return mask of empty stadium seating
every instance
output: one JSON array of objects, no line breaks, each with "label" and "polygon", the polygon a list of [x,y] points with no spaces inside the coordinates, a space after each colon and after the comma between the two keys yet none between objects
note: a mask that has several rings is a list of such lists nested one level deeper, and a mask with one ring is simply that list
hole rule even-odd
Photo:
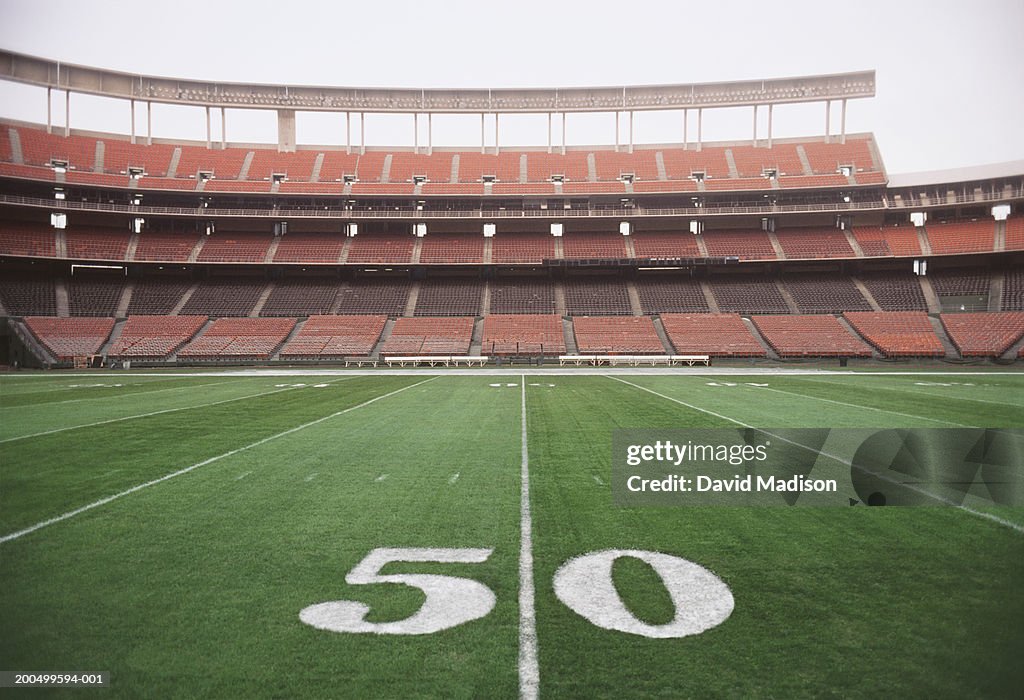
[{"label": "empty stadium seating", "polygon": [[27,317],[24,323],[33,334],[54,356],[59,361],[68,361],[74,358],[98,354],[114,328],[114,318],[73,318]]},{"label": "empty stadium seating", "polygon": [[415,316],[477,316],[480,311],[483,287],[479,280],[428,280],[421,284],[415,310]]},{"label": "empty stadium seating", "polygon": [[889,226],[887,227],[854,227],[851,232],[864,253],[865,257],[914,256],[922,255],[916,227],[910,226]]},{"label": "empty stadium seating", "polygon": [[553,355],[564,354],[566,350],[561,317],[551,314],[538,315],[524,314],[492,314],[484,318],[483,330],[482,353],[489,356],[534,355]]},{"label": "empty stadium seating", "polygon": [[650,314],[668,312],[680,313],[689,312],[709,312],[707,300],[697,280],[685,279],[666,279],[638,280],[636,286],[643,311]]},{"label": "empty stadium seating", "polygon": [[863,138],[847,138],[845,145],[836,141],[829,143],[822,141],[813,141],[801,144],[814,173],[819,174],[833,173],[841,166],[852,166],[855,173],[864,170],[870,171],[875,169],[870,148],[870,140]]},{"label": "empty stadium seating", "polygon": [[138,242],[133,258],[137,261],[182,262],[188,261],[199,239],[199,235],[194,233],[145,232],[139,235]]},{"label": "empty stadium seating", "polygon": [[740,277],[736,278],[713,278],[708,282],[721,311],[726,312],[761,313],[789,313],[789,307],[773,280],[765,279]]},{"label": "empty stadium seating", "polygon": [[779,316],[753,316],[752,320],[764,338],[781,357],[871,357],[870,347],[843,327],[836,317],[829,315],[781,315]]},{"label": "empty stadium seating", "polygon": [[452,235],[431,233],[422,239],[420,262],[425,263],[483,263],[484,239],[482,235],[476,234],[456,234]]},{"label": "empty stadium seating", "polygon": [[636,258],[691,258],[702,257],[694,235],[687,233],[634,233],[631,238]]},{"label": "empty stadium seating", "polygon": [[664,354],[665,349],[658,336],[650,317],[592,316],[578,316],[573,319],[573,328],[577,346],[580,353],[585,354]]},{"label": "empty stadium seating", "polygon": [[887,357],[943,357],[944,350],[926,314],[919,311],[896,311],[892,312],[848,312],[843,315],[853,328],[872,345]]},{"label": "empty stadium seating", "polygon": [[498,279],[490,282],[490,314],[550,314],[556,312],[556,303],[553,283],[548,280],[536,280],[526,279],[522,280]]},{"label": "empty stadium seating", "polygon": [[836,275],[827,275],[811,274],[787,276],[784,280],[784,286],[796,304],[799,311],[805,314],[831,314],[845,311],[870,310],[870,305],[850,278]]},{"label": "empty stadium seating", "polygon": [[191,339],[206,323],[208,319],[204,316],[135,315],[129,316],[118,338],[107,353],[109,357],[136,360],[160,360],[173,353]]},{"label": "empty stadium seating", "polygon": [[1007,350],[1024,335],[1024,312],[1010,311],[1012,312],[940,314],[940,319],[950,339],[964,357],[984,357],[999,356]]},{"label": "empty stadium seating", "polygon": [[185,315],[207,315],[212,317],[225,316],[248,316],[252,311],[266,285],[264,280],[237,278],[239,279],[208,280],[199,283],[191,296],[182,308],[181,313]]},{"label": "empty stadium seating", "polygon": [[587,279],[568,279],[563,284],[566,303],[566,313],[570,315],[630,315],[632,311],[625,283],[619,280],[599,278]]},{"label": "empty stadium seating", "polygon": [[183,296],[192,286],[192,282],[187,280],[154,278],[135,282],[128,308],[128,315],[139,315],[170,314],[181,300]]},{"label": "empty stadium seating", "polygon": [[777,257],[767,233],[759,230],[716,230],[714,231],[705,231],[702,237],[709,255],[716,257],[736,256],[742,260],[773,259]]},{"label": "empty stadium seating", "polygon": [[546,259],[555,259],[555,238],[549,234],[536,234],[500,233],[492,239],[492,263],[539,263]]},{"label": "empty stadium seating", "polygon": [[469,317],[450,317],[446,318],[398,318],[382,349],[383,355],[465,355],[469,352],[475,319]]},{"label": "empty stadium seating", "polygon": [[75,229],[66,231],[67,257],[74,259],[87,259],[111,261],[124,261],[129,241],[129,232],[116,232],[108,230]]},{"label": "empty stadium seating", "polygon": [[715,357],[765,357],[765,350],[752,334],[739,315],[728,314],[662,314],[660,317],[667,336],[677,353],[686,354],[704,354]]},{"label": "empty stadium seating", "polygon": [[1011,217],[1006,220],[1005,248],[1008,250],[1024,250],[1024,217],[1016,216],[1018,217]]},{"label": "empty stadium seating", "polygon": [[0,254],[7,255],[39,257],[56,257],[56,238],[54,230],[46,227],[25,224],[5,223],[0,226]]},{"label": "empty stadium seating", "polygon": [[281,349],[280,358],[289,360],[306,359],[324,360],[368,356],[379,339],[386,323],[386,317],[369,315],[355,316],[313,315],[306,320],[297,334]]},{"label": "empty stadium seating", "polygon": [[1002,298],[1002,311],[1009,311],[1013,310],[1024,311],[1024,270],[1017,269],[1007,271],[1005,274]]},{"label": "empty stadium seating", "polygon": [[338,234],[291,233],[281,237],[273,258],[274,263],[337,263],[341,255],[345,239]]},{"label": "empty stadium seating", "polygon": [[917,276],[910,273],[882,273],[863,273],[858,276],[882,310],[889,311],[918,310],[923,311],[927,310],[927,303]]},{"label": "empty stadium seating", "polygon": [[355,280],[344,285],[339,294],[338,314],[377,314],[394,316],[404,314],[411,286],[409,280],[393,278],[376,280]]},{"label": "empty stadium seating", "polygon": [[564,258],[595,258],[616,259],[628,257],[622,235],[617,233],[601,234],[579,233],[571,233],[562,236],[563,254]]},{"label": "empty stadium seating", "polygon": [[265,260],[273,239],[270,235],[266,234],[227,232],[220,232],[207,237],[198,257],[198,262],[243,262],[260,263]]},{"label": "empty stadium seating", "polygon": [[338,293],[339,282],[326,279],[324,280],[282,280],[275,283],[260,312],[262,317],[279,316],[302,316],[312,314],[323,314],[329,311]]},{"label": "empty stadium seating", "polygon": [[856,257],[843,231],[833,228],[816,228],[814,229],[781,229],[776,232],[777,239],[788,259],[839,258],[847,258]]},{"label": "empty stadium seating", "polygon": [[74,276],[67,283],[67,287],[70,316],[115,316],[124,287],[125,282],[124,278],[98,279],[84,279]]},{"label": "empty stadium seating", "polygon": [[347,263],[410,263],[414,245],[416,239],[410,235],[392,234],[388,235],[360,234],[352,239],[347,256]]},{"label": "empty stadium seating", "polygon": [[0,300],[8,313],[17,316],[56,316],[56,296],[54,280],[33,275],[5,274],[0,277]]},{"label": "empty stadium seating", "polygon": [[995,223],[989,218],[988,220],[976,221],[941,223],[928,223],[926,227],[927,235],[933,254],[947,254],[977,252],[989,252],[994,249]]},{"label": "empty stadium seating", "polygon": [[178,352],[178,359],[202,361],[209,360],[235,360],[244,361],[267,360],[284,341],[295,326],[295,320],[290,318],[222,318],[217,320],[201,335],[189,343]]}]

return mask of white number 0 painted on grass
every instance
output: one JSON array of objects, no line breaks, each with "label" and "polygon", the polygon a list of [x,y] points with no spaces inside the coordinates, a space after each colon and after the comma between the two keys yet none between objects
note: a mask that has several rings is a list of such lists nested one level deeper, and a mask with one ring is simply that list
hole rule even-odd
[{"label": "white number 0 painted on grass", "polygon": [[370,608],[364,604],[353,601],[332,601],[309,606],[300,611],[300,619],[307,624],[320,629],[337,632],[410,635],[435,633],[486,616],[494,607],[496,600],[494,593],[484,584],[464,578],[441,575],[413,574],[395,574],[383,575],[378,572],[387,564],[393,562],[479,563],[486,562],[493,549],[379,548],[371,551],[346,577],[346,583],[353,585],[381,583],[400,583],[420,589],[426,594],[426,600],[416,613],[403,620],[380,623],[368,622],[364,619]]},{"label": "white number 0 painted on grass", "polygon": [[[637,550],[602,550],[568,560],[554,575],[554,589],[557,596],[566,606],[598,627],[653,638],[676,638],[699,634],[720,624],[729,617],[734,607],[734,600],[728,586],[712,572],[683,558],[656,552]],[[300,619],[313,627],[334,632],[414,635],[435,633],[485,616],[494,608],[496,597],[489,587],[470,579],[442,575],[378,573],[387,563],[395,562],[484,563],[493,549],[379,548],[371,551],[346,577],[347,584],[399,583],[421,589],[427,596],[419,611],[406,619],[381,623],[366,622],[369,606],[355,601],[332,601],[308,606],[300,612]],[[673,620],[663,625],[650,625],[639,620],[625,605],[614,586],[611,566],[621,557],[637,558],[647,563],[658,573],[672,600],[675,611]]]}]

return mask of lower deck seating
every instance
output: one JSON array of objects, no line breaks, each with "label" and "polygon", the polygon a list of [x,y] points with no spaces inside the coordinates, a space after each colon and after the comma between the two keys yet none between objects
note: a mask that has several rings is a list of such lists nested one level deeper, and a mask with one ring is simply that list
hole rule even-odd
[{"label": "lower deck seating", "polygon": [[596,279],[582,279],[566,280],[563,285],[566,304],[566,313],[570,315],[630,315],[632,310],[627,289],[624,282],[618,279]]},{"label": "lower deck seating", "polygon": [[608,317],[594,316],[578,316],[573,319],[573,328],[577,346],[580,354],[665,354],[665,348],[658,336],[650,316],[612,316]]},{"label": "lower deck seating", "polygon": [[201,282],[180,311],[185,315],[234,316],[248,316],[255,306],[267,283],[263,279],[210,280]]},{"label": "lower deck seating", "polygon": [[292,280],[275,282],[266,302],[260,311],[262,317],[283,316],[303,316],[313,314],[326,314],[333,304],[338,293],[339,282],[332,280]]},{"label": "lower deck seating", "polygon": [[872,345],[887,357],[943,357],[944,348],[936,335],[927,315],[920,311],[893,311],[891,312],[848,312],[843,315],[853,328]]},{"label": "lower deck seating", "polygon": [[906,310],[923,311],[927,310],[927,303],[918,276],[909,273],[868,273],[862,274],[858,277],[883,311],[901,311]]},{"label": "lower deck seating", "polygon": [[566,350],[561,317],[553,314],[536,315],[520,314],[491,314],[484,318],[483,331],[482,354],[489,356],[535,355],[553,355],[564,354]]},{"label": "lower deck seating", "polygon": [[140,315],[128,317],[119,337],[108,352],[108,356],[136,360],[160,360],[173,353],[191,339],[207,323],[207,316],[179,316]]},{"label": "lower deck seating", "polygon": [[847,311],[864,311],[872,309],[870,305],[850,278],[833,275],[794,275],[785,278],[784,285],[801,313],[810,314],[832,314]]},{"label": "lower deck seating", "polygon": [[495,314],[549,314],[557,312],[553,283],[549,280],[513,279],[497,279],[490,282],[490,313]]},{"label": "lower deck seating", "polygon": [[999,356],[1005,352],[1024,335],[1024,312],[1010,312],[941,314],[940,319],[950,338],[964,357],[984,357]]},{"label": "lower deck seating", "polygon": [[304,323],[299,331],[280,352],[281,359],[340,359],[346,357],[362,357],[370,355],[379,339],[387,321],[386,316],[359,315],[355,316],[313,315]]},{"label": "lower deck seating", "polygon": [[829,315],[788,315],[786,316],[756,316],[751,319],[765,339],[781,357],[871,357],[870,347],[843,327],[836,317]]},{"label": "lower deck seating", "polygon": [[764,313],[762,314],[789,313],[789,307],[773,280],[755,278],[711,279],[709,284],[720,309],[723,312]]},{"label": "lower deck seating", "polygon": [[60,361],[69,361],[76,357],[84,357],[98,354],[112,331],[115,323],[114,318],[73,318],[29,317],[25,319],[26,325],[36,338]]},{"label": "lower deck seating", "polygon": [[661,318],[665,331],[676,352],[682,354],[702,354],[719,357],[765,357],[765,351],[738,314],[727,313],[725,314],[662,314]]},{"label": "lower deck seating", "polygon": [[31,275],[9,274],[5,273],[0,279],[0,301],[8,314],[19,316],[55,316],[57,312],[55,284],[52,278]]},{"label": "lower deck seating", "polygon": [[483,285],[479,280],[451,280],[431,281],[422,282],[418,295],[415,311],[416,316],[475,316],[480,313]]},{"label": "lower deck seating", "polygon": [[125,283],[123,277],[107,280],[82,280],[75,276],[67,282],[67,286],[70,316],[116,316]]},{"label": "lower deck seating", "polygon": [[370,280],[359,279],[346,283],[339,292],[338,314],[378,314],[392,316],[402,315],[406,307],[412,283],[405,279],[390,278]]},{"label": "lower deck seating", "polygon": [[295,326],[295,320],[290,318],[222,318],[215,321],[202,335],[191,342],[178,352],[179,359],[200,360],[267,360],[284,341]]},{"label": "lower deck seating", "polygon": [[641,279],[636,282],[636,288],[639,296],[642,309],[645,313],[657,313],[670,312],[675,313],[698,312],[709,312],[709,307],[699,281],[690,279],[655,279],[645,280]]},{"label": "lower deck seating", "polygon": [[470,348],[475,320],[471,317],[429,317],[411,318],[405,317],[397,320],[381,352],[385,355],[467,355]]}]

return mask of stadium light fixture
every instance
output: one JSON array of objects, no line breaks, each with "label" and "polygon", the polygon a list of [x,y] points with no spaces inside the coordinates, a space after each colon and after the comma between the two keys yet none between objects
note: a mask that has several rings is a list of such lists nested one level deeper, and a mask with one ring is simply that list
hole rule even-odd
[{"label": "stadium light fixture", "polygon": [[145,225],[145,219],[142,217],[136,217],[131,220],[131,232],[135,234],[141,234],[143,229]]},{"label": "stadium light fixture", "polygon": [[922,276],[926,276],[927,272],[927,260],[923,259],[915,259],[913,262],[913,270],[915,275]]},{"label": "stadium light fixture", "polygon": [[67,217],[66,213],[60,212],[52,212],[50,218],[51,222],[51,226],[55,229],[61,230],[66,229],[67,223]]},{"label": "stadium light fixture", "polygon": [[626,221],[622,221],[619,225],[619,231],[621,235],[626,236],[630,236],[633,230],[633,226],[632,222]]},{"label": "stadium light fixture", "polygon": [[350,222],[345,225],[345,235],[349,237],[355,237],[358,233],[358,224],[354,222]]},{"label": "stadium light fixture", "polygon": [[66,194],[62,187],[54,187],[54,200],[65,200]]},{"label": "stadium light fixture", "polygon": [[689,230],[692,235],[697,235],[703,232],[703,222],[696,220],[691,220],[689,223]]},{"label": "stadium light fixture", "polygon": [[561,223],[550,223],[550,232],[552,236],[557,237],[562,237],[564,230],[564,225]]},{"label": "stadium light fixture", "polygon": [[66,173],[68,171],[69,167],[68,161],[59,159],[51,159],[50,164],[55,173],[62,174]]},{"label": "stadium light fixture", "polygon": [[424,222],[421,222],[413,224],[413,232],[416,237],[421,238],[425,237],[427,234],[427,224]]},{"label": "stadium light fixture", "polygon": [[494,238],[496,231],[496,224],[492,223],[485,223],[483,226],[483,234],[485,238]]}]

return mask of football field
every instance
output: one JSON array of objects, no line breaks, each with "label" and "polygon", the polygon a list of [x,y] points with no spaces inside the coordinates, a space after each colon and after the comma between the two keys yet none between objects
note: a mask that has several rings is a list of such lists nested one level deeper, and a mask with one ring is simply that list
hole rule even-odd
[{"label": "football field", "polygon": [[[0,376],[0,671],[109,673],[108,697],[473,697],[1019,697],[1024,677],[1024,509],[973,502],[962,507],[869,507],[851,496],[849,507],[617,507],[612,496],[612,431],[627,428],[1024,428],[1024,374],[1008,372],[755,374],[669,373],[435,373],[425,370],[400,373],[51,373]],[[25,690],[78,697],[89,690]]]}]

